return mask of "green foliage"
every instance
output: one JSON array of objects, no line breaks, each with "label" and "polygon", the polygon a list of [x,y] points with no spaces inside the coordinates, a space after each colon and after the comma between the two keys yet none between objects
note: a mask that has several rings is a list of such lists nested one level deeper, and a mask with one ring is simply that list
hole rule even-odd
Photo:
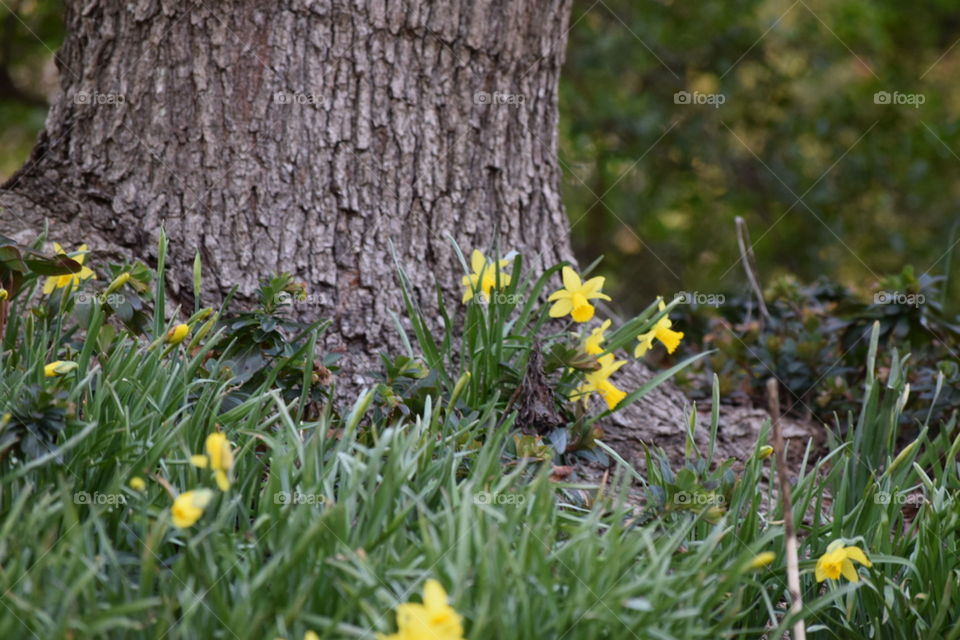
[{"label": "green foliage", "polygon": [[[665,379],[706,354],[693,355],[637,389],[625,392],[622,400],[608,404],[605,412],[590,412],[594,396],[580,393],[585,374],[601,369],[597,355],[585,353],[586,325],[569,322],[559,325],[549,317],[549,306],[539,302],[554,286],[548,284],[560,274],[563,264],[554,266],[535,278],[524,270],[522,256],[513,257],[510,275],[490,264],[498,282],[503,278],[503,284],[485,296],[478,290],[466,309],[462,325],[455,324],[439,292],[438,299],[444,329],[438,333],[430,330],[411,294],[403,268],[398,265],[403,296],[420,352],[436,377],[425,376],[418,386],[437,389],[451,398],[452,406],[469,411],[493,410],[506,414],[516,409],[518,427],[534,439],[522,448],[540,452],[541,437],[546,438],[562,462],[568,454],[594,461],[609,462],[604,454],[595,450],[594,441],[598,433],[593,424],[599,419],[630,405]],[[633,344],[638,335],[650,329],[656,321],[670,312],[672,305],[660,312],[656,301],[638,315],[611,332],[602,343],[601,357]],[[405,336],[409,359],[416,357],[411,341]],[[466,259],[461,261],[469,274]],[[586,402],[570,402],[586,398]]]},{"label": "green foliage", "polygon": [[[944,167],[956,168],[960,131],[953,123],[957,92],[955,78],[960,61],[953,5],[945,0],[917,4],[838,1],[743,0],[717,3],[651,2],[578,0],[574,5],[560,96],[560,154],[564,175],[564,201],[572,221],[573,238],[580,255],[607,255],[602,272],[610,278],[610,290],[637,310],[652,296],[680,290],[733,293],[745,285],[735,237],[734,218],[741,215],[751,228],[760,271],[777,276],[791,273],[808,282],[828,272],[847,285],[873,281],[911,261],[923,271],[948,271],[946,254],[955,240],[956,190]],[[676,92],[724,96],[723,104],[677,104]],[[924,96],[922,105],[876,101],[876,93]],[[948,301],[955,314],[960,286],[953,270]]]},{"label": "green foliage", "polygon": [[0,420],[0,458],[9,454],[11,448],[15,446],[22,459],[30,460],[38,458],[55,447],[65,427],[71,408],[65,391],[57,389],[48,389],[36,383],[21,388],[18,398],[8,408],[8,412]]},{"label": "green foliage", "polygon": [[[766,380],[772,375],[780,382],[782,392],[791,402],[784,408],[797,415],[813,416],[830,423],[835,413],[843,416],[859,407],[861,388],[868,374],[865,364],[872,325],[877,324],[878,339],[883,349],[881,375],[890,375],[895,351],[909,352],[912,365],[908,380],[914,395],[900,418],[906,424],[919,424],[933,418],[934,424],[947,419],[960,405],[957,383],[960,378],[956,356],[960,341],[957,319],[947,316],[942,305],[942,278],[925,275],[917,278],[908,266],[900,274],[883,279],[867,303],[863,295],[823,277],[808,286],[787,277],[776,279],[764,294],[769,317],[765,320],[750,297],[731,297],[716,307],[675,307],[683,314],[682,323],[701,336],[700,344],[716,351],[679,376],[695,396],[707,397],[712,374],[719,376],[721,393],[725,401],[764,403]],[[697,351],[697,339],[686,342],[690,351]]]},{"label": "green foliage", "polygon": [[0,5],[0,87],[0,121],[4,125],[0,132],[0,183],[22,165],[29,153],[43,124],[48,110],[47,93],[57,88],[45,66],[52,65],[53,52],[59,48],[64,35],[63,4],[62,0],[36,0],[28,2],[5,2]]},{"label": "green foliage", "polygon": [[305,285],[294,280],[290,273],[281,273],[264,282],[259,289],[259,305],[253,310],[227,314],[221,323],[222,329],[229,338],[229,343],[224,349],[211,351],[211,357],[203,366],[212,375],[231,378],[236,389],[231,395],[230,403],[249,397],[259,389],[276,385],[286,399],[299,401],[301,407],[315,412],[318,404],[323,402],[327,396],[332,374],[334,358],[328,357],[322,361],[313,359],[318,334],[325,330],[329,322],[302,323],[292,318],[293,307],[297,302],[305,299],[307,294]]},{"label": "green foliage", "polygon": [[[560,81],[560,160],[564,172],[563,193],[579,255],[607,255],[603,268],[611,291],[630,308],[639,309],[656,295],[667,295],[679,289],[730,293],[743,289],[732,220],[743,215],[753,232],[760,271],[777,276],[791,273],[808,282],[828,272],[847,285],[873,281],[911,261],[923,273],[934,269],[951,274],[946,301],[955,314],[960,282],[945,253],[957,237],[954,222],[957,191],[950,177],[960,149],[960,130],[953,123],[958,94],[954,79],[960,61],[953,4],[944,0],[914,3],[813,0],[799,4],[785,0],[739,0],[705,7],[702,3],[577,0],[573,4],[566,58]],[[0,47],[0,75],[5,70],[22,94],[0,94],[0,178],[7,177],[23,164],[46,116],[45,98],[54,94],[44,70],[64,37],[61,0],[38,0],[0,5],[4,47]],[[676,104],[674,94],[681,91],[724,95],[720,106]],[[876,103],[874,95],[880,91],[925,97],[922,105]]]},{"label": "green foliage", "polygon": [[33,247],[24,246],[9,238],[0,235],[0,285],[6,292],[4,300],[16,297],[25,283],[33,277],[40,276],[55,276],[72,274],[80,271],[81,265],[66,255],[47,256],[38,251]]},{"label": "green foliage", "polygon": [[[284,274],[266,282],[259,308],[235,314],[198,310],[187,322],[193,329],[187,341],[167,345],[163,273],[153,274],[153,317],[142,337],[116,318],[108,322],[102,295],[91,296],[89,322],[77,329],[70,305],[94,280],[67,294],[59,316],[40,313],[46,299],[19,295],[11,308],[13,347],[0,351],[0,592],[4,593],[0,632],[4,637],[81,638],[300,638],[310,628],[324,637],[373,639],[394,629],[394,611],[431,576],[445,586],[471,640],[543,637],[781,638],[792,623],[784,577],[782,510],[772,491],[777,474],[763,454],[767,431],[742,461],[714,460],[718,413],[713,414],[708,451],[697,450],[691,435],[687,458],[677,466],[652,447],[642,475],[595,435],[599,412],[571,408],[566,393],[580,374],[562,357],[539,378],[571,438],[582,428],[592,433],[591,447],[616,461],[611,481],[599,486],[557,477],[555,465],[570,448],[521,429],[520,417],[534,415],[518,398],[530,391],[532,365],[543,352],[566,354],[588,368],[588,358],[573,354],[568,330],[552,331],[536,300],[555,271],[531,281],[516,258],[509,293],[444,315],[448,327],[434,335],[407,294],[420,352],[384,357],[384,378],[345,406],[326,399],[313,415],[303,409],[316,370],[310,357],[322,326],[307,326],[304,339],[269,301],[293,285]],[[949,637],[960,629],[957,613],[960,436],[954,419],[935,431],[926,422],[913,445],[894,458],[909,375],[903,357],[882,381],[875,373],[881,332],[877,324],[868,347],[865,392],[858,419],[840,430],[825,459],[807,459],[794,483],[794,514],[799,530],[805,620],[813,637]],[[214,488],[209,470],[190,464],[210,433],[219,430],[231,441],[234,457],[230,490],[218,492],[193,527],[173,528],[169,506],[186,489]],[[857,583],[816,583],[812,568],[832,539],[862,546],[872,561]],[[660,315],[652,305],[646,316],[624,323],[604,344],[611,350],[628,345]],[[268,354],[260,374],[242,379],[222,363],[250,350]],[[42,368],[55,357],[76,363],[68,373],[46,377]],[[639,505],[625,500],[634,481],[646,491]],[[292,370],[299,369],[299,387],[279,383]],[[776,552],[772,563],[755,565],[759,553]],[[104,325],[116,330],[111,341],[102,339]],[[630,392],[624,404],[650,386]]]}]

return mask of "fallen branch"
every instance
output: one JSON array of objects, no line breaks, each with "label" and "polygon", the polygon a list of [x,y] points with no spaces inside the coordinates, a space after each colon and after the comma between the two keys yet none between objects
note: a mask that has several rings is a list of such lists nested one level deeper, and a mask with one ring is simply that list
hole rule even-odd
[{"label": "fallen branch", "polygon": [[[787,565],[787,583],[791,601],[791,614],[800,614],[803,605],[800,590],[798,550],[798,544],[794,525],[789,477],[787,473],[787,459],[781,426],[778,382],[772,378],[767,381],[768,400],[773,430],[773,444],[783,510],[783,518],[786,538],[785,549]],[[793,640],[806,640],[803,619],[798,617],[793,626]]]}]

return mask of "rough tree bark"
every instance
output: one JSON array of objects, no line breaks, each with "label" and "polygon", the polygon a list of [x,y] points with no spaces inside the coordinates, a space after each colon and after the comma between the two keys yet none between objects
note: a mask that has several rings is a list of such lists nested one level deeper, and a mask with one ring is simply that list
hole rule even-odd
[{"label": "rough tree bark", "polygon": [[[499,245],[519,250],[536,266],[571,258],[566,219],[558,192],[557,85],[565,48],[571,0],[425,2],[421,0],[225,0],[213,3],[184,0],[66,1],[67,38],[57,57],[62,87],[29,162],[0,189],[0,225],[8,235],[36,230],[49,218],[52,237],[72,246],[82,241],[101,251],[152,260],[161,224],[169,236],[172,292],[188,302],[191,260],[200,250],[210,295],[221,295],[235,284],[243,295],[253,294],[259,278],[273,271],[290,271],[308,283],[315,315],[333,317],[327,348],[345,353],[344,366],[358,370],[395,335],[388,310],[400,310],[394,267],[388,248],[392,243],[422,300],[431,303],[435,281],[456,297],[461,270],[447,235],[467,248]],[[648,406],[674,406],[662,396]]]}]

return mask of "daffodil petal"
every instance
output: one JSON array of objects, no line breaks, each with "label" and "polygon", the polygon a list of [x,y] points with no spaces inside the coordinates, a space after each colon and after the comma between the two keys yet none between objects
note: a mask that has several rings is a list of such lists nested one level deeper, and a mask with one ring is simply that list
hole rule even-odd
[{"label": "daffodil petal", "polygon": [[827,579],[826,572],[819,561],[815,570],[815,577],[817,582],[822,582]]},{"label": "daffodil petal", "polygon": [[471,268],[474,273],[478,273],[484,268],[486,261],[485,257],[482,252],[477,249],[474,249],[471,255]]},{"label": "daffodil petal", "polygon": [[652,346],[656,331],[651,331],[638,336],[639,342],[635,349],[634,354],[636,358],[642,357]]},{"label": "daffodil petal", "polygon": [[626,396],[627,394],[611,383],[606,382],[601,389],[600,392],[610,410],[614,409]]},{"label": "daffodil petal", "polygon": [[[604,372],[607,376],[611,375],[617,371],[628,362],[625,360],[620,360],[611,363],[604,367]],[[611,356],[614,354],[606,354]]]},{"label": "daffodil petal", "polygon": [[684,332],[679,332],[668,329],[658,329],[656,335],[657,339],[664,344],[669,354],[671,354],[676,350],[684,336]]},{"label": "daffodil petal", "polygon": [[434,579],[428,579],[424,586],[424,603],[427,608],[436,609],[447,606],[448,602],[448,596],[446,592],[438,581]]},{"label": "daffodil petal", "polygon": [[844,559],[841,564],[841,569],[842,575],[852,582],[859,582],[859,576],[852,562],[848,559]]},{"label": "daffodil petal", "polygon": [[571,315],[574,321],[580,323],[587,322],[593,318],[595,314],[595,309],[593,305],[589,304],[582,304],[571,308]]},{"label": "daffodil petal", "polygon": [[598,294],[604,285],[605,277],[601,276],[590,278],[590,279],[583,283],[582,287],[583,293],[587,295]]},{"label": "daffodil petal", "polygon": [[844,550],[848,558],[854,560],[867,567],[872,567],[872,563],[860,548],[853,546],[845,547]]},{"label": "daffodil petal", "polygon": [[571,268],[568,265],[562,268],[562,280],[565,288],[569,291],[573,291],[581,289],[582,285],[579,275]]},{"label": "daffodil petal", "polygon": [[573,309],[573,305],[569,299],[558,299],[552,306],[549,311],[550,317],[555,318],[563,317],[569,314]]},{"label": "daffodil petal", "polygon": [[844,543],[842,539],[840,540],[834,540],[827,546],[826,551],[826,555],[842,547]]},{"label": "daffodil petal", "polygon": [[230,482],[227,473],[221,470],[215,471],[215,479],[218,486],[221,491],[227,491],[230,486]]}]

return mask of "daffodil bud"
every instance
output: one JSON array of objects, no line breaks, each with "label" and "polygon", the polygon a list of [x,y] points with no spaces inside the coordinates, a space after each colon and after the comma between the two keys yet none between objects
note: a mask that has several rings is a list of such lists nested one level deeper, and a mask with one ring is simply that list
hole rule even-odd
[{"label": "daffodil bud", "polygon": [[753,558],[748,565],[748,569],[753,570],[759,570],[771,564],[776,558],[776,554],[769,551],[759,553]]},{"label": "daffodil bud", "polygon": [[[216,316],[208,319],[200,328],[192,339],[188,347],[188,351],[199,345],[202,340],[203,340],[216,324],[218,317]],[[199,316],[198,314],[198,318],[205,317],[202,310]],[[212,309],[203,310],[208,311],[212,313]]]},{"label": "daffodil bud", "polygon": [[194,295],[199,298],[202,291],[202,265],[200,253],[198,250],[195,255],[193,266],[193,273]]},{"label": "daffodil bud", "polygon": [[107,287],[104,292],[105,296],[113,293],[126,284],[130,279],[132,275],[128,272],[123,272],[116,277]]},{"label": "daffodil bud", "polygon": [[63,375],[72,371],[79,366],[74,362],[68,361],[60,361],[58,360],[45,365],[44,370],[44,375],[49,378]]},{"label": "daffodil bud", "polygon": [[917,447],[919,445],[920,439],[918,438],[905,447],[894,459],[884,473],[883,476],[887,476],[893,473],[912,453]]},{"label": "daffodil bud", "polygon": [[759,449],[756,455],[757,459],[763,460],[771,456],[774,452],[774,447],[766,445]]},{"label": "daffodil bud", "polygon": [[716,505],[710,507],[703,512],[704,519],[711,524],[716,524],[725,515],[726,511],[723,507],[717,506]]},{"label": "daffodil bud", "polygon": [[9,295],[8,291],[4,288],[0,287],[0,301],[8,300],[9,296]]},{"label": "daffodil bud", "polygon": [[460,377],[455,386],[450,398],[450,401],[448,406],[453,407],[467,384],[471,378],[471,374],[468,370]]},{"label": "daffodil bud", "polygon": [[169,330],[166,336],[166,342],[170,344],[175,345],[182,343],[189,333],[191,328],[186,324],[179,324]]}]

